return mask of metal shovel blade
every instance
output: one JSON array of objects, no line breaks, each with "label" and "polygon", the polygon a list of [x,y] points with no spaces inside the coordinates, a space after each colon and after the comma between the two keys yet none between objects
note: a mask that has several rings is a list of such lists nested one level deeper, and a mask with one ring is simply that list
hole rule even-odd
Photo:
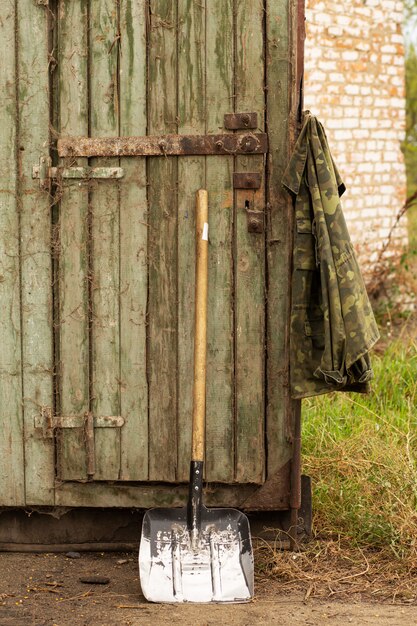
[{"label": "metal shovel blade", "polygon": [[139,557],[139,567],[142,592],[147,600],[155,602],[191,602],[202,603],[219,602],[238,603],[250,601],[253,596],[254,578],[253,557],[249,524],[247,517],[236,509],[208,509],[202,505],[201,512],[201,528],[196,545],[192,545],[187,524],[187,508],[169,509],[158,508],[147,511],[143,520]]}]

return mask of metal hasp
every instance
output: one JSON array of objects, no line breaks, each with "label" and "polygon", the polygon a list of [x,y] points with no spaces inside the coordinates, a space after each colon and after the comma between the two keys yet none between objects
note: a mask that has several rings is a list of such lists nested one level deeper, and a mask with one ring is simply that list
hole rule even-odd
[{"label": "metal hasp", "polygon": [[32,167],[32,179],[39,179],[39,184],[40,188],[46,190],[50,188],[50,182],[51,158],[48,156],[42,156],[39,160],[39,164]]},{"label": "metal hasp", "polygon": [[60,416],[54,416],[51,407],[42,407],[40,414],[35,416],[34,425],[36,429],[41,429],[44,437],[54,438],[55,429],[83,428],[86,452],[87,477],[92,478],[95,473],[95,445],[94,428],[121,428],[124,424],[124,419],[120,416],[95,416],[89,411],[82,415]]},{"label": "metal hasp", "polygon": [[50,167],[50,157],[41,157],[39,165],[32,166],[32,179],[40,179],[40,185],[43,189],[46,183],[49,185],[49,180],[54,179],[119,179],[124,176],[124,172],[122,168],[118,167]]},{"label": "metal hasp", "polygon": [[42,429],[45,437],[53,437],[53,431],[58,428],[82,428],[85,424],[86,419],[91,416],[93,428],[121,428],[124,424],[124,418],[121,416],[93,416],[89,411],[83,415],[55,416],[51,407],[42,407],[40,413],[34,417],[34,427],[37,429]]},{"label": "metal hasp", "polygon": [[247,216],[248,232],[256,234],[262,233],[264,230],[264,215],[263,211],[254,210],[250,208],[250,202],[246,201],[245,205],[245,209]]},{"label": "metal hasp", "polygon": [[245,112],[241,113],[232,113],[224,115],[224,127],[229,130],[249,129],[253,129],[258,128],[258,117],[256,112]]},{"label": "metal hasp", "polygon": [[268,150],[268,138],[266,133],[233,133],[216,135],[175,135],[97,138],[83,137],[61,137],[58,141],[58,156],[63,157],[93,157],[148,156],[233,155],[244,154],[265,154]]}]

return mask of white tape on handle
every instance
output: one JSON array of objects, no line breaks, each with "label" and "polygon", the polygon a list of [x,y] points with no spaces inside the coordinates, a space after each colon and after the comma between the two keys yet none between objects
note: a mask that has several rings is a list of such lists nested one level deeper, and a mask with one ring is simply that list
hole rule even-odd
[{"label": "white tape on handle", "polygon": [[208,224],[206,221],[203,226],[202,240],[208,241]]}]

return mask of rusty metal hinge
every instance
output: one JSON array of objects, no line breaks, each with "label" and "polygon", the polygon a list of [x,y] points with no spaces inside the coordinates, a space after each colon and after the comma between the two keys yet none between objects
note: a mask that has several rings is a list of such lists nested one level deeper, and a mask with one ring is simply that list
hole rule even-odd
[{"label": "rusty metal hinge", "polygon": [[41,188],[46,189],[50,187],[50,180],[71,179],[119,179],[124,176],[124,172],[123,168],[117,167],[51,167],[51,159],[48,157],[41,157],[39,165],[32,166],[32,179],[39,179]]},{"label": "rusty metal hinge", "polygon": [[58,141],[58,156],[63,157],[119,157],[142,156],[159,156],[163,157],[174,156],[220,155],[257,154],[265,154],[268,150],[268,134],[247,132],[245,133],[235,133],[211,135],[173,135],[126,137],[112,137],[94,138],[82,136],[76,137],[61,137]]}]

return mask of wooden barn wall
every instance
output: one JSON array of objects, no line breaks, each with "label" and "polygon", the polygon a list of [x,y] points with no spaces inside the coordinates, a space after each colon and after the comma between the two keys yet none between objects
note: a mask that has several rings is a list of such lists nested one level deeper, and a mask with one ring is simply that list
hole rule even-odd
[{"label": "wooden barn wall", "polygon": [[[201,186],[208,188],[210,201],[210,264],[206,479],[213,483],[241,483],[241,492],[222,490],[239,506],[266,479],[278,473],[292,457],[293,409],[288,390],[288,325],[291,207],[279,184],[295,136],[297,100],[295,34],[299,20],[296,3],[285,0],[146,0],[56,0],[48,2],[0,0],[0,45],[4,65],[0,78],[0,299],[0,416],[2,435],[0,443],[2,505],[140,506],[183,500],[184,490],[160,487],[151,493],[145,482],[186,482],[190,444],[194,246],[194,192]],[[222,132],[224,112],[257,110],[260,131],[268,130],[271,151],[266,162],[262,156],[78,159],[76,165],[121,166],[125,174],[121,182],[109,181],[53,186],[49,195],[32,176],[32,167],[50,156],[58,166],[55,144],[58,135],[123,136],[166,133],[199,134]],[[43,407],[52,407],[57,415],[123,415],[124,428],[95,428],[95,483],[89,482],[84,429],[64,429],[50,439],[34,424]],[[265,172],[261,189],[250,193],[251,205],[266,212],[266,235],[249,235],[244,207],[249,192],[232,189],[232,172],[257,170]],[[106,484],[110,481],[130,481],[125,487]]]}]

